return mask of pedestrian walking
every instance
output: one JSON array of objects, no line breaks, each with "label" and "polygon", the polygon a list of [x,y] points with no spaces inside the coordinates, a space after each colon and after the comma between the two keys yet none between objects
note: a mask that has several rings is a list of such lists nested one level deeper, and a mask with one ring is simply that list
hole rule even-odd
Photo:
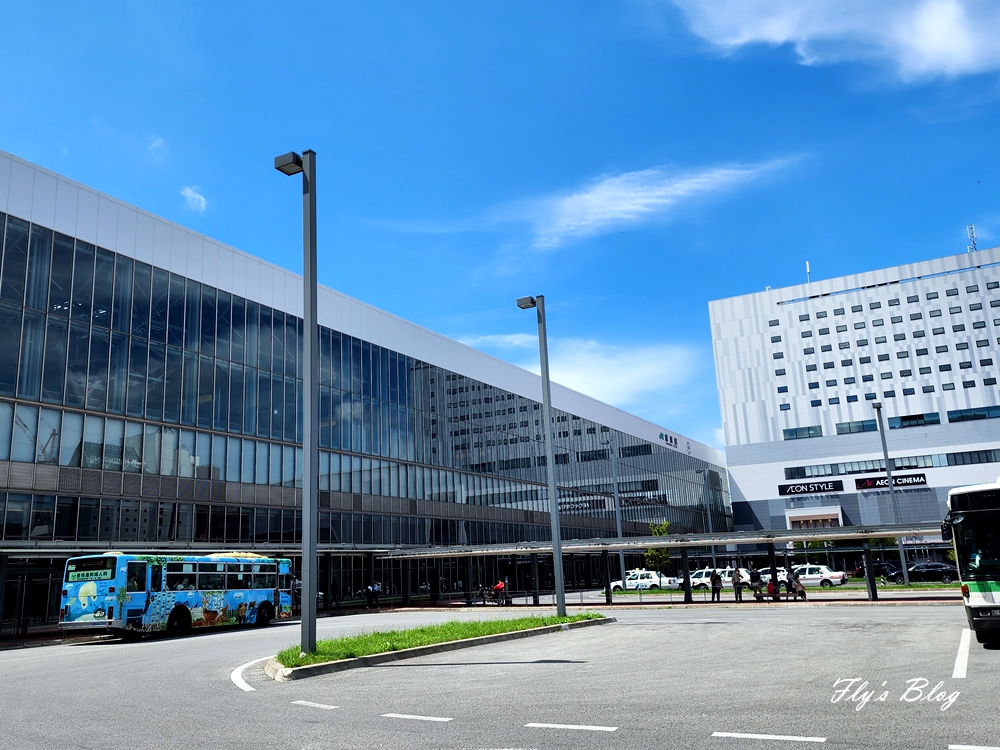
[{"label": "pedestrian walking", "polygon": [[732,577],[732,581],[735,593],[735,602],[742,602],[742,589],[743,585],[742,580],[742,575],[738,566],[734,571]]},{"label": "pedestrian walking", "polygon": [[804,586],[801,581],[799,576],[797,574],[794,578],[794,589],[796,598],[800,597],[804,602],[806,599],[806,592]]},{"label": "pedestrian walking", "polygon": [[712,593],[712,602],[721,602],[722,579],[717,570],[713,570],[710,578]]},{"label": "pedestrian walking", "polygon": [[750,584],[756,601],[761,601],[763,597],[762,590],[762,583],[760,571],[755,568],[751,568],[749,572],[750,580]]}]

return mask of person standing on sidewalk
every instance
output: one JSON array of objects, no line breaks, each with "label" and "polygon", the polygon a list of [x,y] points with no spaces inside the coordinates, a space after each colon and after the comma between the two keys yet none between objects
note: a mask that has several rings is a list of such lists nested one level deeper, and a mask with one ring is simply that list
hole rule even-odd
[{"label": "person standing on sidewalk", "polygon": [[722,579],[717,570],[713,570],[710,578],[712,593],[712,603],[717,601],[721,603],[721,599]]},{"label": "person standing on sidewalk", "polygon": [[735,593],[735,602],[742,602],[742,576],[739,568],[738,567],[733,570],[732,581]]}]

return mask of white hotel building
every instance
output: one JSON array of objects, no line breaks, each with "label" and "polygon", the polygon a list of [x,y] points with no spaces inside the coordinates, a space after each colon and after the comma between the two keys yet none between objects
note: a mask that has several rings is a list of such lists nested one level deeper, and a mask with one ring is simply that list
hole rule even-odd
[{"label": "white hotel building", "polygon": [[955,486],[997,480],[1000,464],[1000,247],[714,301],[709,304],[735,529],[892,523],[895,515],[890,505],[873,402],[882,403],[900,522],[933,521],[944,517],[947,491]]}]

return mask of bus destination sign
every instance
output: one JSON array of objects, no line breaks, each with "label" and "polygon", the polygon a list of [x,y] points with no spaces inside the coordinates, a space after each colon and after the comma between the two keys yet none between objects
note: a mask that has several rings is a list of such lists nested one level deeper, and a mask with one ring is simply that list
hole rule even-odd
[{"label": "bus destination sign", "polygon": [[[893,487],[923,486],[927,485],[926,474],[915,474],[911,475],[893,476]],[[884,489],[888,487],[888,482],[885,476],[857,479],[855,479],[856,490],[865,490]]]},{"label": "bus destination sign", "polygon": [[833,492],[843,492],[843,480],[828,480],[826,481],[821,481],[779,485],[778,488],[780,497],[781,496],[813,494]]}]

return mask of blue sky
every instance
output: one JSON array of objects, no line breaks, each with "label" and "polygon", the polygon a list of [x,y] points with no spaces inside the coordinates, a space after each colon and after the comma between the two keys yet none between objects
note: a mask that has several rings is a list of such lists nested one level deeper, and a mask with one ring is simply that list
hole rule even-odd
[{"label": "blue sky", "polygon": [[708,300],[804,281],[804,262],[820,278],[965,251],[967,223],[976,223],[980,248],[999,244],[1000,5],[959,1],[650,1],[594,3],[283,3],[101,3],[9,3],[4,11],[4,43],[0,48],[0,148],[288,268],[301,270],[298,187],[271,168],[273,155],[311,147],[318,152],[321,282],[518,364],[535,366],[534,317],[513,305],[518,295],[544,293],[548,301],[553,378],[697,439],[718,445],[719,420],[707,307]]}]

